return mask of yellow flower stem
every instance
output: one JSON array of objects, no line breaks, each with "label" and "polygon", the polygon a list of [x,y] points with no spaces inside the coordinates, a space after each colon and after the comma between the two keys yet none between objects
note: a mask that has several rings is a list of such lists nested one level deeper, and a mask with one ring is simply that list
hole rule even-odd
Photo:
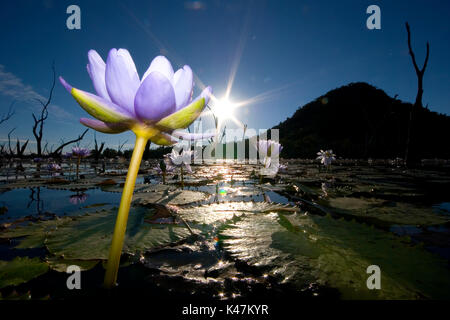
[{"label": "yellow flower stem", "polygon": [[143,135],[136,134],[136,141],[129,167],[123,191],[120,205],[116,221],[112,242],[110,249],[104,281],[104,285],[106,288],[110,288],[114,287],[116,283],[118,270],[120,262],[120,258],[123,246],[131,200],[133,195],[136,179],[144,151],[148,138]]}]

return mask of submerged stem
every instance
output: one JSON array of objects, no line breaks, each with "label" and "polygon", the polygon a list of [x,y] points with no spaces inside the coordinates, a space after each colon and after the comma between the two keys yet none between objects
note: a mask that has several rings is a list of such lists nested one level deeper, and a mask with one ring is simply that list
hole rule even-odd
[{"label": "submerged stem", "polygon": [[184,188],[184,184],[183,169],[183,164],[181,164],[180,169],[181,183],[181,187]]},{"label": "submerged stem", "polygon": [[76,178],[78,181],[79,177],[79,167],[81,159],[80,155],[79,157],[78,155],[76,170]]},{"label": "submerged stem", "polygon": [[117,217],[113,236],[109,254],[104,282],[104,286],[107,288],[111,288],[115,285],[116,281],[125,234],[130,205],[132,198],[136,180],[143,154],[148,138],[143,136],[137,135],[135,145],[129,167],[123,191],[120,205]]}]

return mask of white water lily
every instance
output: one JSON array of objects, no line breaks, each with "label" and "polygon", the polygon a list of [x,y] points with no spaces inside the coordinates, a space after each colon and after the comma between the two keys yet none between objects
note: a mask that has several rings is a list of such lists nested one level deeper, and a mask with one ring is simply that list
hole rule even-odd
[{"label": "white water lily", "polygon": [[172,166],[178,167],[182,167],[184,165],[186,169],[189,173],[192,173],[192,168],[191,170],[190,164],[192,163],[192,159],[194,155],[194,152],[189,150],[183,150],[181,153],[172,148],[172,151],[168,156]]},{"label": "white water lily", "polygon": [[336,160],[336,156],[330,148],[330,150],[323,151],[325,150],[321,150],[316,154],[319,156],[315,159],[320,160],[321,160],[321,163],[326,166],[330,166],[332,162]]},{"label": "white water lily", "polygon": [[288,167],[279,163],[279,156],[283,148],[281,144],[273,140],[268,140],[259,140],[258,145],[259,156],[262,161],[264,168],[261,172],[262,175],[269,175],[269,176],[277,174],[279,170],[284,170]]},{"label": "white water lily", "polygon": [[[274,161],[272,160],[278,160],[279,156],[279,155],[283,148],[280,143],[277,142],[269,139],[270,140],[259,140],[258,144],[258,148],[260,159],[263,159],[264,166],[265,168],[269,168]],[[278,163],[278,161],[274,162]]]}]

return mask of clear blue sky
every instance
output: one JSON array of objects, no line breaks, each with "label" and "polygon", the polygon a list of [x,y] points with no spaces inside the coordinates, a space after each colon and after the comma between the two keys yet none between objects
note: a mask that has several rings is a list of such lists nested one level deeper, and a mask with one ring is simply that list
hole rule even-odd
[{"label": "clear blue sky", "polygon": [[[20,0],[3,2],[0,12],[0,33],[2,44],[0,55],[0,108],[4,114],[12,101],[16,100],[16,113],[12,119],[0,126],[0,143],[5,140],[8,131],[17,126],[12,136],[33,141],[31,112],[40,106],[31,98],[48,95],[51,82],[51,62],[55,60],[57,72],[74,86],[87,91],[94,91],[86,69],[88,49],[96,49],[105,59],[110,48],[127,48],[133,57],[140,75],[144,73],[153,57],[163,52],[176,68],[188,63],[204,84],[212,86],[216,96],[221,97],[225,92],[233,66],[238,66],[230,97],[235,102],[262,95],[262,99],[237,111],[236,116],[250,128],[261,129],[272,127],[293,114],[298,107],[335,88],[356,81],[364,81],[383,89],[391,96],[398,94],[401,100],[414,102],[416,91],[416,78],[407,49],[405,21],[409,21],[412,31],[412,41],[419,65],[424,61],[426,40],[430,42],[430,58],[424,81],[424,105],[428,104],[431,110],[450,114],[450,58],[450,1],[399,1],[304,1],[262,0],[250,2],[241,0],[165,1],[101,1]],[[57,82],[50,114],[43,139],[56,146],[62,137],[67,140],[76,136],[85,129],[77,120],[87,115]],[[75,3],[81,7],[81,30],[67,30],[66,25],[66,7]],[[366,7],[375,3],[381,7],[381,30],[367,30],[366,25]],[[134,138],[132,134],[108,135],[98,133],[97,138],[111,146],[127,140],[131,144]],[[81,145],[92,147],[93,130]]]}]

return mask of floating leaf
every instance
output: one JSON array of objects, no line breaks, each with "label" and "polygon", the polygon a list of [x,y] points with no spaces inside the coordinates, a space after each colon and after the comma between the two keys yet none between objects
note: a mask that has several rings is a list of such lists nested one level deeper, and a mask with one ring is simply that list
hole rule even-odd
[{"label": "floating leaf", "polygon": [[[106,259],[108,258],[109,251],[116,218],[116,212],[104,211],[99,213],[82,216],[68,222],[60,226],[47,237],[46,244],[50,252],[57,256],[61,256],[65,259],[85,260]],[[143,221],[154,213],[154,209],[140,208],[133,208],[130,210],[123,252],[134,254],[134,253],[158,248],[177,242],[190,236],[191,235],[188,229],[182,225],[151,225]]]},{"label": "floating leaf", "polygon": [[72,219],[66,216],[65,218],[59,218],[51,220],[39,221],[35,223],[30,223],[25,226],[19,226],[12,228],[7,229],[0,233],[0,238],[6,239],[10,238],[14,238],[25,237],[17,244],[16,248],[23,249],[36,248],[44,246],[47,235],[58,228],[58,226]]},{"label": "floating leaf", "polygon": [[0,261],[0,289],[7,286],[18,285],[24,283],[45,273],[48,271],[48,265],[40,260],[39,258],[35,258],[31,259],[27,257],[17,257],[11,261]]},{"label": "floating leaf", "polygon": [[[272,214],[247,215],[227,228],[220,231],[224,249],[237,259],[243,260],[252,265],[261,267],[284,282],[291,282],[303,290],[313,282],[339,289],[343,298],[368,299],[412,299],[420,297],[441,298],[449,296],[450,274],[445,262],[420,247],[416,247],[389,233],[357,223],[325,217],[295,214],[270,213]],[[371,265],[378,265],[381,269],[381,282],[382,290],[369,290],[366,285],[368,275],[365,270]]]},{"label": "floating leaf", "polygon": [[54,257],[50,257],[52,258],[47,258],[46,261],[51,269],[60,272],[66,272],[68,267],[72,265],[75,265],[79,267],[81,271],[84,271],[89,270],[96,266],[98,264],[99,260],[71,260]]},{"label": "floating leaf", "polygon": [[340,198],[332,198],[328,199],[327,204],[334,212],[339,213],[377,219],[393,224],[420,225],[442,224],[450,221],[450,216],[436,214],[431,206],[427,207],[421,206],[417,204],[412,204],[400,202],[391,202],[374,198],[338,197]]}]

